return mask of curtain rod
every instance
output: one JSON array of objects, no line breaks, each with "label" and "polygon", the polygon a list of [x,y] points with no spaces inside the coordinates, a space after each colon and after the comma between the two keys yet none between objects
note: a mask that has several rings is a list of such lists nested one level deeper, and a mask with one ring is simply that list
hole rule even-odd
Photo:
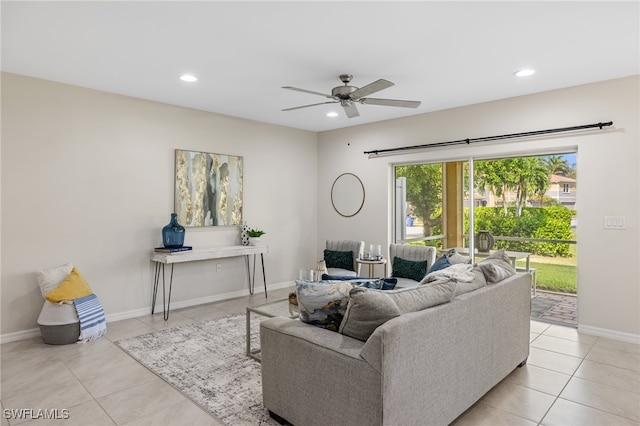
[{"label": "curtain rod", "polygon": [[393,148],[375,150],[371,151],[365,151],[364,154],[376,155],[393,152],[439,147],[453,145],[458,145],[499,140],[516,138],[539,135],[574,131],[588,129],[597,127],[601,130],[605,127],[611,126],[614,122],[610,121],[591,124],[552,129],[532,131],[494,136],[490,136],[477,138],[471,138],[451,141]]}]

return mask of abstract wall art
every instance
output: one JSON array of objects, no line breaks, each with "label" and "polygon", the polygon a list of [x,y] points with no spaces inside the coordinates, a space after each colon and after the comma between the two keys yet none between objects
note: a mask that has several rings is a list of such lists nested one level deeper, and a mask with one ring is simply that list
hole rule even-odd
[{"label": "abstract wall art", "polygon": [[192,151],[175,150],[175,211],[178,216],[178,223],[188,227],[219,226],[238,226],[242,224],[243,201],[243,157],[239,156]]}]

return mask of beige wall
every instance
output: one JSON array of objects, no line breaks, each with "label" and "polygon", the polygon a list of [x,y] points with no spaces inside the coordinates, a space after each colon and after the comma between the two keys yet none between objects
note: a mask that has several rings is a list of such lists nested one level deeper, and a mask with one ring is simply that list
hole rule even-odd
[{"label": "beige wall", "polygon": [[[367,243],[388,245],[391,240],[392,163],[459,160],[471,157],[484,158],[505,155],[577,151],[578,178],[580,189],[578,196],[578,285],[580,330],[640,342],[640,233],[639,229],[640,185],[639,76],[626,78],[420,115],[401,119],[321,133],[319,137],[319,203],[318,250],[326,238],[362,239]],[[569,135],[554,135],[526,140],[510,141],[428,150],[407,154],[369,159],[362,151],[594,123],[613,120],[614,128]],[[351,218],[340,217],[332,209],[329,198],[332,181],[343,172],[353,172],[362,179],[366,188],[366,201],[361,213]],[[626,216],[626,230],[604,230],[603,216]],[[612,187],[608,182],[620,182]]]},{"label": "beige wall", "polygon": [[[270,248],[265,258],[268,284],[276,286],[295,277],[300,266],[315,265],[317,209],[317,134],[131,98],[35,79],[2,73],[2,212],[1,333],[5,340],[18,337],[36,327],[36,320],[43,303],[35,278],[35,270],[72,261],[100,299],[109,319],[146,314],[150,311],[153,270],[149,255],[152,248],[161,244],[160,228],[168,223],[173,207],[174,149],[185,149],[239,155],[245,159],[244,211],[247,224],[268,231],[263,238]],[[217,273],[211,261],[176,266],[172,307],[247,293],[246,268],[242,258],[220,260],[222,271]],[[239,244],[239,227],[187,228],[186,244],[200,247]]]},{"label": "beige wall", "polygon": [[[580,191],[578,202],[579,321],[581,330],[628,340],[640,340],[640,234],[638,225],[640,202],[639,77],[628,78],[471,106],[317,134],[2,73],[2,206],[1,334],[6,341],[32,331],[42,302],[34,276],[36,269],[72,261],[86,277],[112,319],[149,313],[153,270],[148,259],[150,248],[161,243],[160,228],[167,223],[173,204],[173,153],[176,148],[243,155],[245,159],[245,217],[250,225],[266,229],[270,252],[266,257],[268,282],[273,288],[294,278],[300,266],[314,266],[326,239],[359,239],[386,246],[391,238],[392,163],[440,161],[577,150]],[[220,273],[213,271],[208,261],[177,269],[174,306],[247,293],[244,266],[240,259],[227,259]],[[613,120],[613,130],[424,151],[419,153],[370,159],[362,152],[367,150],[582,124]],[[367,188],[364,208],[353,218],[340,217],[331,207],[330,192],[333,180],[344,171],[356,173]],[[238,228],[188,229],[186,243],[200,247],[238,243]],[[604,215],[626,215],[626,231],[604,230]],[[602,187],[607,180],[620,181],[625,185]]]}]

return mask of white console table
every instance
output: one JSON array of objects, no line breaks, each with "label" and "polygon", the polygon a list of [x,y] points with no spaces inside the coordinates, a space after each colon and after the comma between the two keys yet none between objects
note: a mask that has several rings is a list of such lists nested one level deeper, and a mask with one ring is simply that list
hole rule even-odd
[{"label": "white console table", "polygon": [[[161,274],[162,274],[163,292],[163,307],[164,321],[168,320],[169,314],[174,265],[180,263],[234,257],[244,256],[246,260],[247,269],[249,281],[249,290],[252,295],[254,291],[256,255],[260,254],[261,258],[265,297],[267,296],[266,280],[263,255],[268,252],[268,246],[246,246],[239,245],[235,246],[229,246],[193,249],[188,251],[172,253],[151,252],[151,261],[155,262],[155,269],[154,284],[151,313],[154,314],[156,301],[157,292]],[[165,265],[171,264],[170,279],[168,297],[165,298]],[[251,272],[249,256],[253,255],[253,275]]]}]

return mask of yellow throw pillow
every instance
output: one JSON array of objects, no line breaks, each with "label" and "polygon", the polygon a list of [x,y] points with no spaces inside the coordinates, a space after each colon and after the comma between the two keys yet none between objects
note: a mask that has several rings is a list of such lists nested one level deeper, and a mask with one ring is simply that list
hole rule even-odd
[{"label": "yellow throw pillow", "polygon": [[87,296],[93,293],[91,289],[87,283],[74,267],[71,272],[63,282],[45,295],[45,299],[53,303],[56,303],[67,300],[68,301]]}]

